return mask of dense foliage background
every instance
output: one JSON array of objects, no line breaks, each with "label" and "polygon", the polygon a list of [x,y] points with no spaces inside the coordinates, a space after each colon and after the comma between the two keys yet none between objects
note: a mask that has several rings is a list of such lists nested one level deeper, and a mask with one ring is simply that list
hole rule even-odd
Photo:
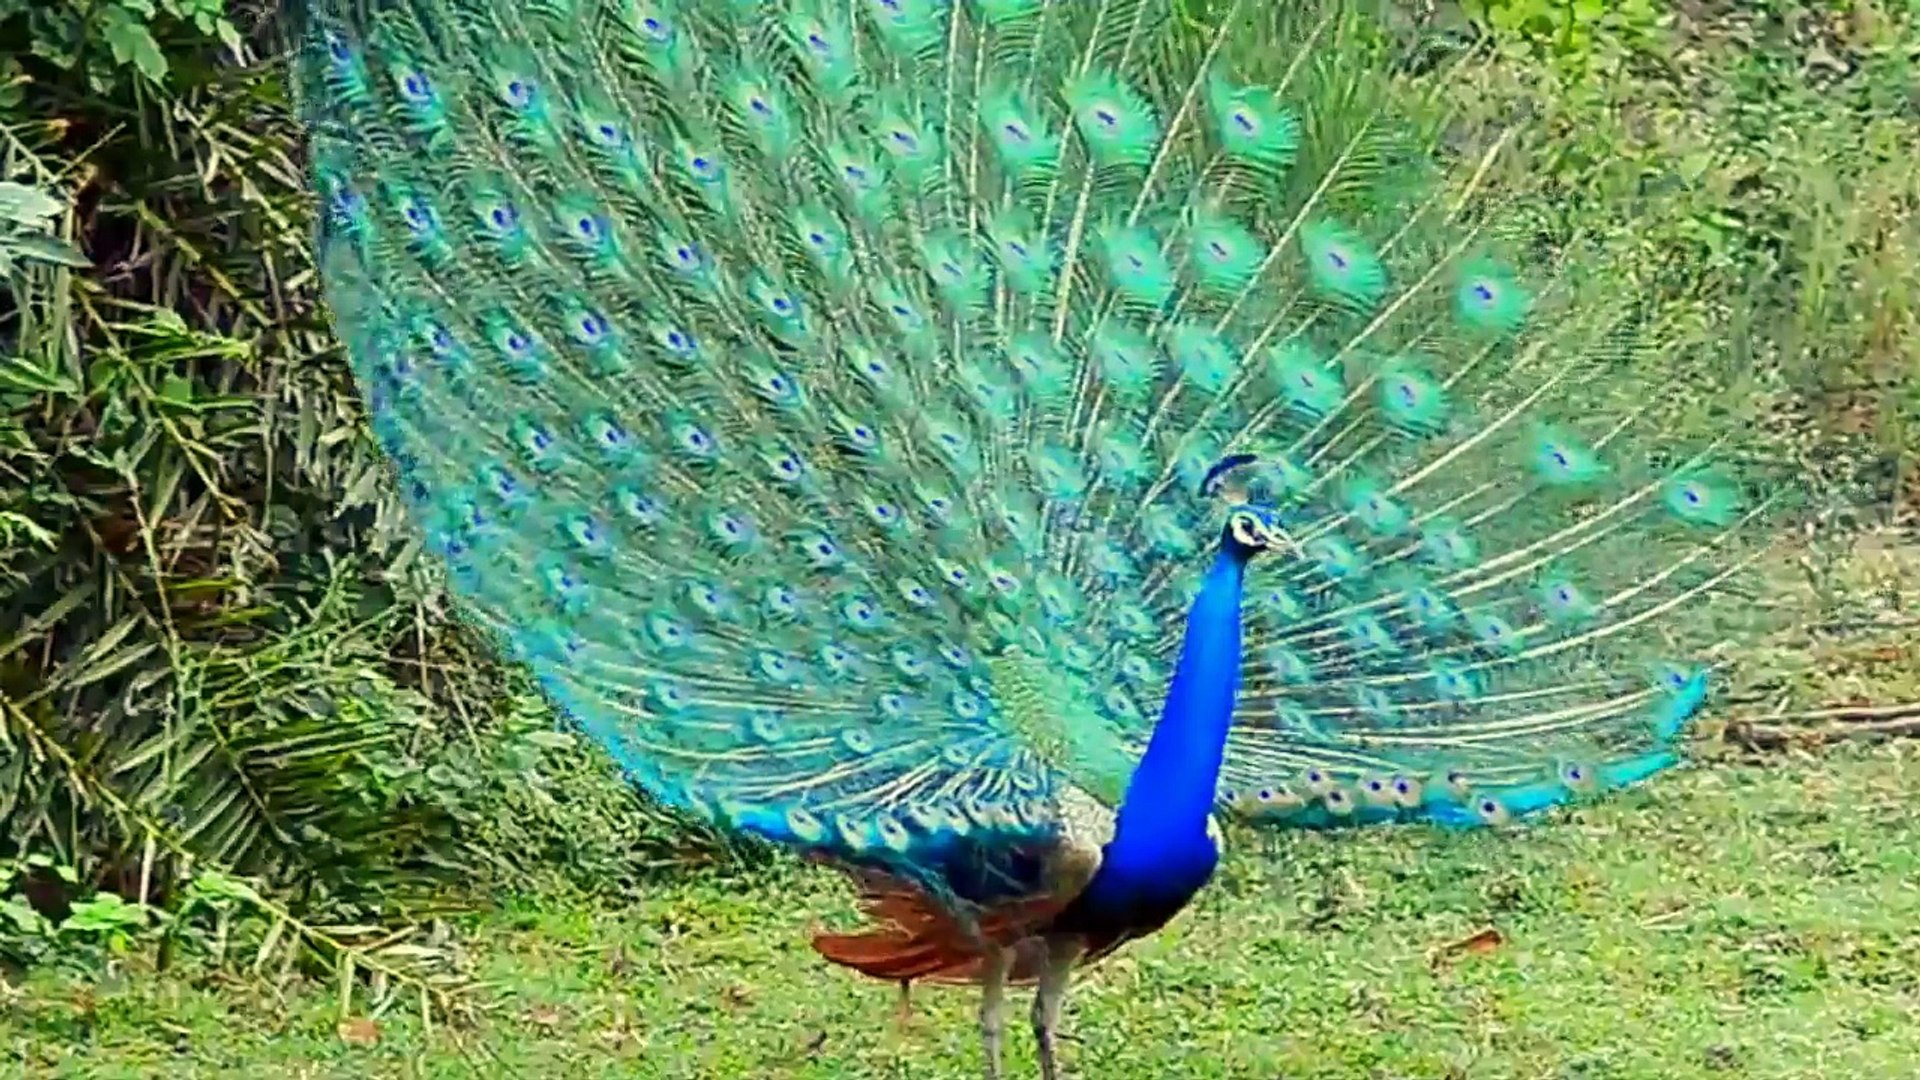
[{"label": "dense foliage background", "polygon": [[316,306],[297,134],[289,114],[274,28],[257,13],[208,0],[0,2],[0,39],[26,44],[0,64],[0,632],[0,960],[88,944],[56,933],[76,901],[97,917],[144,925],[195,880],[223,895],[249,881],[304,927],[336,926],[326,940],[283,934],[285,945],[323,948],[386,937],[351,924],[406,923],[489,889],[557,877],[585,889],[621,890],[656,865],[713,857],[698,835],[671,828],[553,722],[524,686],[470,647],[399,524],[349,380]]},{"label": "dense foliage background", "polygon": [[[0,964],[89,963],[144,943],[238,951],[252,963],[332,963],[386,987],[451,985],[453,952],[435,918],[490,892],[547,889],[629,894],[662,868],[754,859],[645,805],[456,624],[401,522],[315,295],[300,150],[266,13],[206,0],[0,0],[0,124]],[[1893,3],[1489,1],[1405,6],[1408,70],[1461,59],[1479,96],[1449,104],[1463,128],[1524,121],[1519,163],[1497,179],[1549,231],[1606,234],[1622,286],[1673,301],[1687,341],[1735,361],[1727,392],[1768,395],[1783,439],[1795,442],[1849,509],[1822,517],[1818,544],[1900,535],[1920,512],[1920,167],[1920,28]],[[1787,562],[1785,577],[1810,590],[1808,636],[1868,626],[1897,643],[1910,622],[1887,617],[1886,583],[1837,585],[1826,558]],[[1871,707],[1800,641],[1746,692],[1776,713]],[[1882,729],[1901,716],[1867,710]]]}]

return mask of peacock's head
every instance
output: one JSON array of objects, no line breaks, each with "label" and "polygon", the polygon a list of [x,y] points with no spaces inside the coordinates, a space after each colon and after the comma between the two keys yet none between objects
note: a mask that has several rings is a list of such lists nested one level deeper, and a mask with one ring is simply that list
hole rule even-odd
[{"label": "peacock's head", "polygon": [[1226,498],[1231,500],[1222,534],[1222,545],[1226,551],[1244,561],[1261,553],[1292,545],[1291,540],[1276,513],[1248,500],[1249,493],[1243,486],[1233,482],[1235,472],[1258,461],[1253,454],[1236,454],[1223,459],[1210,469],[1200,485],[1200,493],[1203,498]]},{"label": "peacock's head", "polygon": [[1245,561],[1261,553],[1278,549],[1286,544],[1286,532],[1272,513],[1261,507],[1250,505],[1239,505],[1230,509],[1222,538],[1223,547]]}]

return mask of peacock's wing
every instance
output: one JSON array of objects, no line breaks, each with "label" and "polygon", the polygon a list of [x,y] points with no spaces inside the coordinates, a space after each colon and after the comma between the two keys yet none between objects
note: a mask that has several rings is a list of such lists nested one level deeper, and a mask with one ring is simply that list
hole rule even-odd
[{"label": "peacock's wing", "polygon": [[[1229,775],[1260,784],[1312,762],[1366,770],[1490,754],[1532,769],[1545,759],[1521,735],[1627,731],[1623,685],[1693,594],[1690,572],[1731,564],[1667,536],[1670,524],[1731,525],[1723,492],[1689,470],[1644,480],[1632,454],[1659,426],[1592,394],[1616,386],[1601,307],[1580,291],[1532,300],[1486,259],[1495,233],[1459,189],[1417,195],[1429,148],[1386,134],[1367,67],[1348,62],[1369,39],[1342,15],[1282,26],[1309,5],[1244,5],[1206,33],[1173,22],[1166,3],[888,0],[778,4],[625,0],[318,0],[299,65],[323,212],[319,249],[329,300],[406,495],[472,613],[528,664],[575,721],[661,799],[778,840],[869,863],[969,899],[1028,890],[1058,832],[1062,774],[1110,801],[1162,696],[1189,597],[1220,520],[1199,484],[1222,454],[1271,454],[1251,494],[1284,505],[1299,554],[1273,559],[1260,582],[1244,732],[1230,747]],[[1225,60],[1296,40],[1269,88],[1234,80]],[[1549,435],[1536,418],[1583,400]]]}]

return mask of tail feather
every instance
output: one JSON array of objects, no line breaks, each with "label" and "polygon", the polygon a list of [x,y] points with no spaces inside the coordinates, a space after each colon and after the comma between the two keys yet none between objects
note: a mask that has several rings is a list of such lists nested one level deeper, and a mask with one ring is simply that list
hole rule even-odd
[{"label": "tail feather", "polygon": [[[946,899],[997,904],[1030,880],[1020,861],[1055,837],[1062,783],[1106,791],[1076,747],[1139,749],[1167,688],[1182,622],[1226,502],[1199,490],[1223,456],[1254,453],[1230,494],[1277,509],[1293,549],[1255,564],[1249,584],[1246,676],[1220,800],[1254,819],[1301,827],[1389,819],[1500,821],[1664,766],[1705,693],[1715,596],[1750,560],[1770,492],[1682,406],[1709,393],[1660,372],[1675,333],[1566,260],[1529,288],[1501,260],[1517,231],[1486,184],[1504,136],[1461,163],[1438,159],[1432,132],[1397,124],[1366,23],[1338,5],[1240,3],[1197,32],[1158,0],[659,3],[648,0],[313,0],[299,66],[322,213],[320,255],[330,303],[407,498],[473,616],[534,669],[566,712],[658,797],[736,828],[885,869]],[[916,970],[947,954],[911,935],[828,947]],[[1026,672],[1019,692],[995,682],[995,665]]]}]

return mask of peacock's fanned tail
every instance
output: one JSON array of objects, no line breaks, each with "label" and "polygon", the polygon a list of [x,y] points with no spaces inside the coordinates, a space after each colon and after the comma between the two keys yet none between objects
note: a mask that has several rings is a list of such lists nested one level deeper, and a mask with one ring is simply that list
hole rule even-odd
[{"label": "peacock's fanned tail", "polygon": [[[1157,715],[1191,595],[1219,531],[1219,504],[1196,489],[1223,454],[1261,455],[1231,478],[1242,498],[1280,508],[1293,548],[1255,563],[1248,602],[1247,667],[1221,802],[1260,820],[1307,826],[1392,818],[1492,822],[1640,778],[1674,760],[1676,736],[1706,693],[1701,602],[1750,560],[1744,527],[1761,503],[1692,445],[1667,449],[1647,396],[1684,390],[1634,383],[1636,338],[1616,298],[1544,274],[1531,290],[1497,261],[1499,221],[1395,129],[1344,57],[1342,17],[1271,27],[1300,5],[1243,4],[1211,30],[1175,22],[1164,3],[1023,0],[649,3],[638,0],[319,0],[307,17],[299,71],[323,216],[319,243],[328,298],[408,501],[471,613],[532,669],[575,722],[657,796],[740,829],[880,867],[977,900],[1030,883],[1061,784],[1112,791]],[[1294,41],[1260,86],[1233,65]]]}]

